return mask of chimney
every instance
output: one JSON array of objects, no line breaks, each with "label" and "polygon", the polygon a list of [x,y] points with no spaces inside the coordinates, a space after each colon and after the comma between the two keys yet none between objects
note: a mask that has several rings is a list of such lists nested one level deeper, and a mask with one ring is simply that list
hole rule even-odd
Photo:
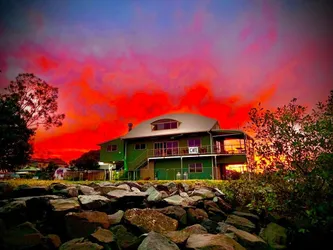
[{"label": "chimney", "polygon": [[133,124],[132,123],[128,123],[128,131],[131,131],[133,126]]}]

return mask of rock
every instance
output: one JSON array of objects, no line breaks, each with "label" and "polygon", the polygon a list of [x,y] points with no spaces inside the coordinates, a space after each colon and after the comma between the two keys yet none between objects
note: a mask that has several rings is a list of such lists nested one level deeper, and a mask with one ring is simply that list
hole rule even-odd
[{"label": "rock", "polygon": [[13,188],[9,183],[5,182],[0,182],[0,200],[2,200],[10,197],[13,191]]},{"label": "rock", "polygon": [[215,187],[214,189],[213,187],[213,189],[218,196],[226,197],[225,196],[225,194],[219,189]]},{"label": "rock", "polygon": [[63,190],[67,188],[67,185],[60,183],[52,183],[49,187],[52,192],[52,193],[58,191]]},{"label": "rock", "polygon": [[219,224],[216,222],[209,219],[204,219],[201,224],[207,231],[208,233],[212,233],[213,234],[218,232],[217,228],[219,228]]},{"label": "rock", "polygon": [[209,219],[213,220],[214,221],[219,222],[224,221],[227,217],[227,216],[219,207],[214,201],[210,200],[205,200],[204,203],[204,207],[205,209],[208,213]]},{"label": "rock", "polygon": [[170,206],[163,208],[159,209],[155,209],[158,211],[168,216],[177,220],[183,225],[187,225],[187,214],[185,210],[182,207],[178,206]]},{"label": "rock", "polygon": [[108,215],[110,225],[112,225],[119,224],[121,221],[124,215],[124,211],[120,210],[117,211],[117,212],[111,215]]},{"label": "rock", "polygon": [[238,211],[234,211],[232,214],[242,217],[243,217],[251,221],[256,224],[257,223],[258,223],[260,218],[258,218],[260,217],[251,213],[240,212]]},{"label": "rock", "polygon": [[202,196],[194,195],[195,196],[191,196],[190,198],[193,202],[194,203],[200,201],[204,199]]},{"label": "rock", "polygon": [[59,250],[99,250],[103,249],[103,246],[101,246],[95,243],[89,242],[91,241],[84,240],[84,238],[78,238],[76,239],[71,240],[67,242],[66,242],[60,246]]},{"label": "rock", "polygon": [[215,235],[213,234],[192,234],[188,239],[185,247],[189,249],[200,250],[247,250],[234,240],[229,237],[222,234]]},{"label": "rock", "polygon": [[232,206],[223,200],[222,198],[218,197],[214,197],[214,200],[212,200],[218,204],[218,205],[222,210],[223,211],[228,213],[232,211]]},{"label": "rock", "polygon": [[122,249],[137,249],[137,248],[141,242],[139,238],[134,235],[130,232],[128,232],[126,228],[122,225],[118,225],[116,226],[111,228],[111,230],[115,236],[116,241],[119,248]]},{"label": "rock", "polygon": [[116,199],[127,197],[141,197],[143,198],[147,196],[148,194],[145,192],[131,192],[124,190],[119,189],[117,190],[113,190],[107,193],[107,196],[113,198],[118,198]]},{"label": "rock", "polygon": [[178,225],[178,221],[169,217],[165,215],[164,214],[152,209],[130,209],[125,212],[124,219],[130,223],[131,224],[139,228],[142,232],[146,233],[152,231],[158,232],[169,231],[173,231],[177,229]]},{"label": "rock", "polygon": [[183,198],[189,198],[189,195],[185,192],[180,192],[179,195]]},{"label": "rock", "polygon": [[178,183],[178,190],[180,190],[180,192],[188,192],[189,190],[189,185],[185,183],[181,182],[182,183]]},{"label": "rock", "polygon": [[12,195],[14,197],[20,197],[33,196],[37,196],[46,195],[48,191],[48,188],[46,187],[38,186],[34,186],[20,185],[22,186],[18,186],[15,190],[14,188]]},{"label": "rock", "polygon": [[59,236],[55,234],[50,234],[46,236],[46,240],[53,246],[51,247],[57,249],[59,248],[61,244],[61,240]]},{"label": "rock", "polygon": [[69,198],[67,199],[60,199],[50,200],[50,203],[52,207],[54,212],[66,212],[78,210],[81,207],[77,198]]},{"label": "rock", "polygon": [[249,233],[245,231],[233,228],[229,228],[228,231],[234,233],[235,240],[238,242],[247,249],[252,250],[263,250],[267,249],[267,243],[261,238],[255,235]]},{"label": "rock", "polygon": [[149,187],[146,192],[146,193],[150,194],[149,195],[147,199],[147,201],[152,202],[160,201],[162,198],[162,194],[153,187]]},{"label": "rock", "polygon": [[[117,185],[118,190],[119,189],[122,189],[127,191],[131,191],[131,189],[129,185],[125,184],[119,184],[121,185]],[[139,191],[140,193],[140,190]]]},{"label": "rock", "polygon": [[141,190],[139,188],[135,187],[131,187],[131,191],[136,192],[141,192]]},{"label": "rock", "polygon": [[187,212],[187,215],[189,223],[194,224],[201,223],[204,219],[208,219],[208,215],[203,209],[197,208],[189,208]]},{"label": "rock", "polygon": [[260,235],[268,244],[272,249],[286,249],[287,247],[287,230],[283,227],[275,223],[269,223],[266,228],[263,228],[260,233]]},{"label": "rock", "polygon": [[0,207],[0,218],[4,221],[7,226],[14,226],[24,222],[27,220],[27,214],[28,208],[27,210],[26,202],[21,200],[22,201],[17,200],[19,201],[15,201],[7,203],[4,206]]},{"label": "rock", "polygon": [[86,237],[93,233],[98,227],[108,228],[110,225],[107,214],[102,212],[92,211],[83,211],[85,212],[75,213],[71,212],[66,215],[65,217],[65,221],[67,233],[70,238],[73,238]]},{"label": "rock", "polygon": [[251,221],[243,217],[238,216],[234,215],[229,215],[226,220],[225,223],[235,226],[237,228],[251,233],[255,231],[256,227]]},{"label": "rock", "polygon": [[182,206],[188,206],[189,204],[187,200],[183,198],[179,195],[174,195],[170,197],[164,199],[164,201],[171,205]]},{"label": "rock", "polygon": [[110,203],[111,201],[107,198],[103,196],[99,195],[79,195],[78,198],[83,208],[91,210],[98,209]]},{"label": "rock", "polygon": [[194,190],[191,195],[192,196],[201,196],[203,198],[208,199],[206,198],[210,199],[215,197],[215,193],[210,190],[206,188],[200,188],[195,190]]},{"label": "rock", "polygon": [[177,191],[178,191],[177,185],[173,182],[170,182],[163,185],[166,186],[168,189],[169,193],[173,193]]},{"label": "rock", "polygon": [[97,187],[94,188],[95,191],[100,193],[102,195],[107,195],[107,193],[111,192],[109,191],[118,190],[122,190],[124,189],[119,189],[119,188],[113,185],[109,184],[107,185],[101,185]]},{"label": "rock", "polygon": [[92,235],[91,233],[91,237],[101,243],[105,244],[109,244],[115,241],[115,238],[113,234],[110,230],[102,229],[103,228],[98,228]]},{"label": "rock", "polygon": [[79,194],[88,195],[99,195],[100,193],[101,192],[96,192],[93,187],[91,187],[83,185],[79,185]]},{"label": "rock", "polygon": [[168,193],[169,193],[169,188],[165,185],[161,184],[157,184],[155,187],[156,190],[159,191],[164,191]]},{"label": "rock", "polygon": [[174,243],[164,236],[160,234],[153,231],[148,234],[148,235],[142,242],[139,247],[138,250],[162,250],[160,249],[167,250],[179,250],[179,247]]},{"label": "rock", "polygon": [[190,235],[195,234],[206,234],[207,232],[207,230],[205,228],[198,224],[196,224],[185,228],[184,229],[179,231],[175,231],[163,232],[164,237],[165,236],[172,241],[177,244],[182,244],[187,240]]},{"label": "rock", "polygon": [[5,245],[10,249],[24,249],[29,248],[36,247],[37,250],[42,243],[43,236],[34,226],[34,225],[29,222],[25,222],[25,223],[19,225],[12,229],[7,231],[3,240]]},{"label": "rock", "polygon": [[237,229],[237,228],[231,225],[227,224],[223,222],[219,222],[218,225],[219,225],[217,229],[217,232],[225,234],[226,233],[232,231],[229,229]]}]

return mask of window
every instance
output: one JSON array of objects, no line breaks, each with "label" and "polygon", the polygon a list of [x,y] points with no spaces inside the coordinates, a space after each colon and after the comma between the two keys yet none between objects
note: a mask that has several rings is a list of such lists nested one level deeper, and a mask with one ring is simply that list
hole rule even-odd
[{"label": "window", "polygon": [[113,152],[118,150],[117,145],[107,145],[107,150],[105,151],[109,152]]},{"label": "window", "polygon": [[146,148],[146,144],[142,143],[138,143],[140,144],[135,144],[135,149],[138,150],[145,150]]},{"label": "window", "polygon": [[162,120],[157,121],[153,123],[152,124],[152,129],[153,131],[160,130],[174,129],[178,128],[179,122],[174,120],[164,119]]},{"label": "window", "polygon": [[202,173],[203,171],[203,164],[201,163],[193,163],[189,164],[189,172],[192,173]]},{"label": "window", "polygon": [[189,139],[188,142],[188,146],[191,147],[200,147],[201,145],[201,140],[199,139]]}]

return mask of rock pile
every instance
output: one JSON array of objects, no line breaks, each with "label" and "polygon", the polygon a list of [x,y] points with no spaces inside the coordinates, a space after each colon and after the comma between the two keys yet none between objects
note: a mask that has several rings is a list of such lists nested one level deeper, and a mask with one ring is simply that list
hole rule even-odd
[{"label": "rock pile", "polygon": [[133,182],[112,183],[104,182],[85,185],[75,185],[54,183],[47,187],[35,187],[23,186],[13,190],[5,183],[0,183],[0,249],[7,249],[120,249],[158,250],[179,249],[285,249],[287,242],[286,229],[274,223],[270,223],[261,229],[260,217],[251,213],[240,211],[235,211],[225,200],[223,193],[215,188],[196,186],[191,187],[184,183],[171,183],[154,185],[150,183],[141,184]]}]

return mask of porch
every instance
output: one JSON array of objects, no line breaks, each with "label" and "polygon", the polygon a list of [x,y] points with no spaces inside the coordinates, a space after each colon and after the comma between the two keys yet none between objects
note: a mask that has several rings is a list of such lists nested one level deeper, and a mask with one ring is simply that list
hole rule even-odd
[{"label": "porch", "polygon": [[225,145],[217,142],[214,146],[206,145],[197,146],[179,147],[175,143],[171,144],[166,143],[166,146],[153,149],[148,149],[147,154],[148,158],[155,157],[161,157],[180,156],[184,156],[207,155],[211,154],[216,155],[225,155],[242,154],[246,154],[246,150],[244,144],[231,144]]}]

